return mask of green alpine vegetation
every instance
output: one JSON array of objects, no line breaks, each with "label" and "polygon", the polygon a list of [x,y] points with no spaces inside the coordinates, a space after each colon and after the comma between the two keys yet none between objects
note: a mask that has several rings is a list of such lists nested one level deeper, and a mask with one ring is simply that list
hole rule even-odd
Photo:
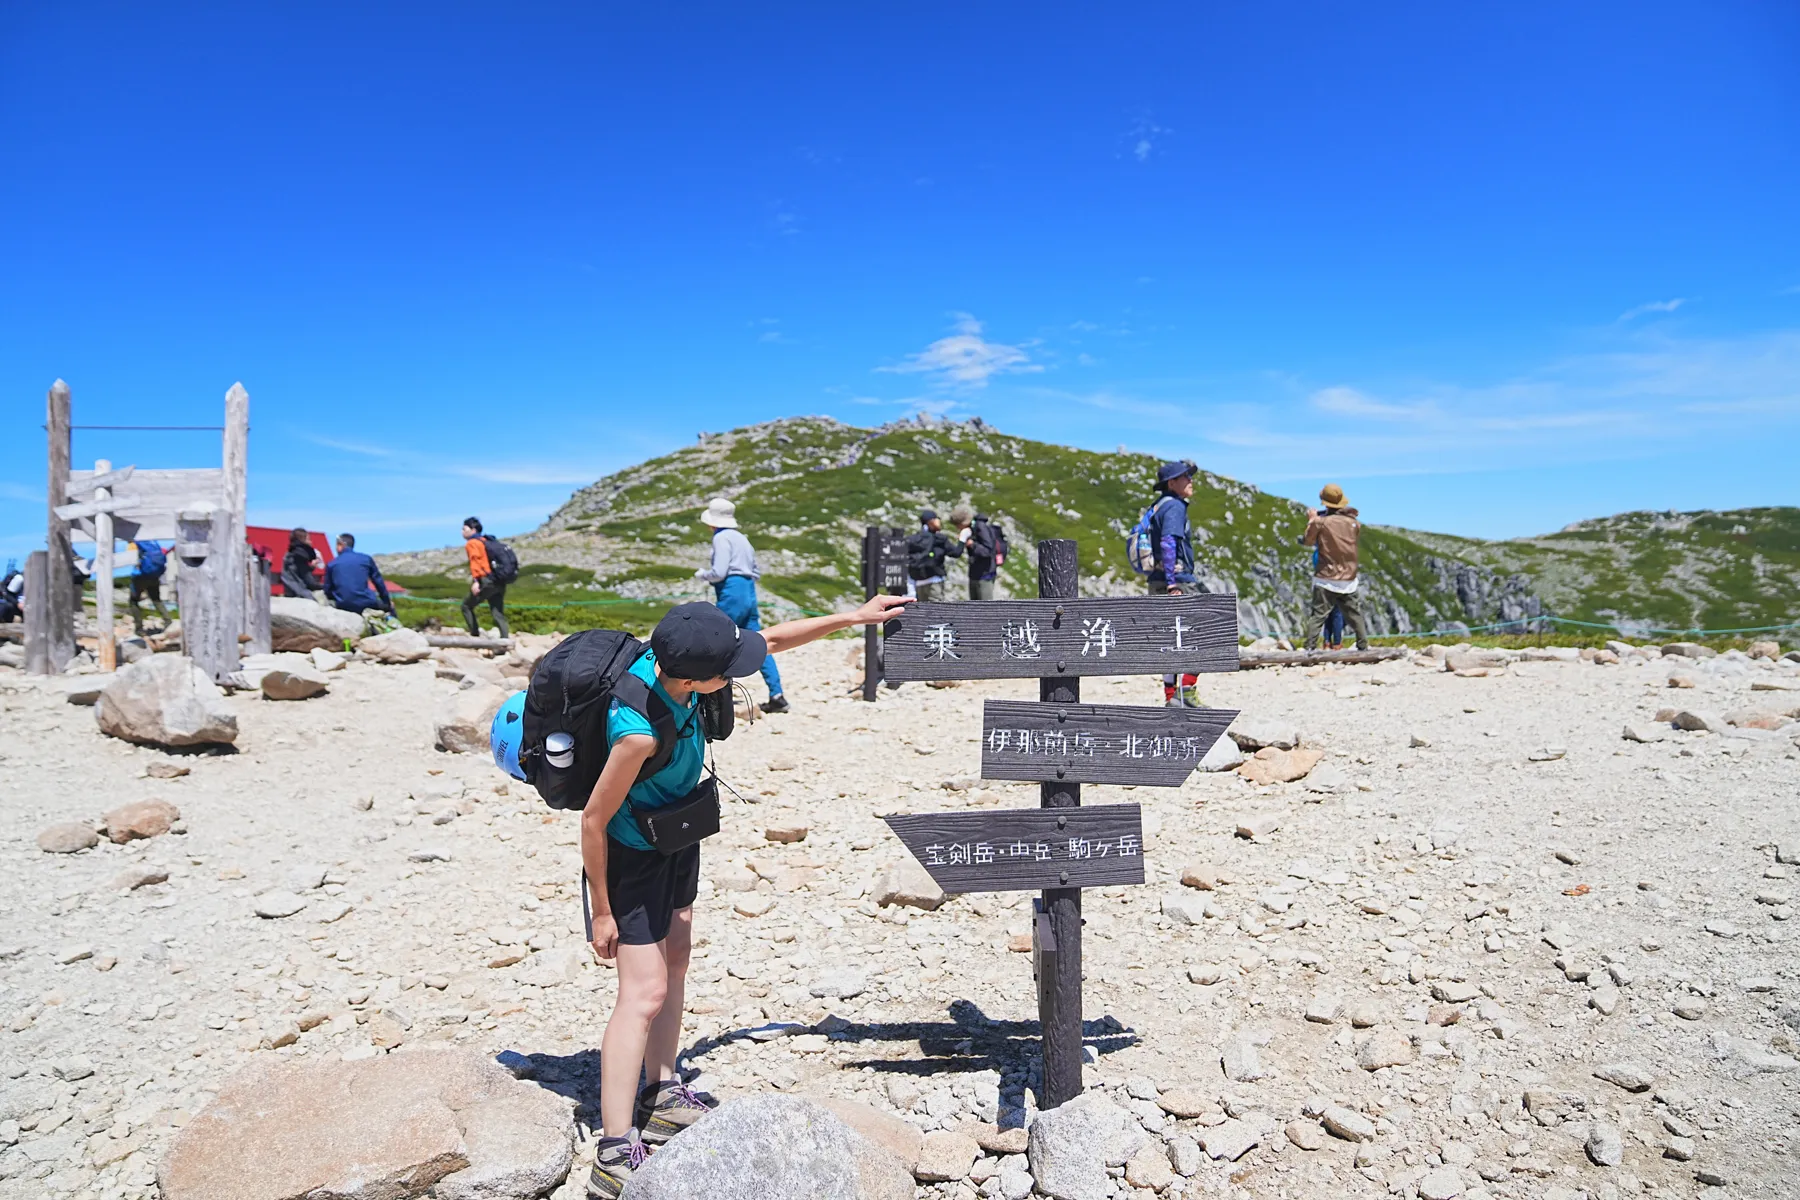
[{"label": "green alpine vegetation", "polygon": [[[978,421],[907,420],[871,430],[806,416],[701,437],[696,444],[618,472],[579,490],[537,530],[511,540],[523,564],[508,604],[559,606],[518,610],[522,629],[646,623],[673,600],[711,595],[692,575],[708,559],[708,538],[696,517],[713,495],[731,497],[760,558],[768,617],[829,609],[860,598],[860,537],[869,524],[914,530],[919,509],[967,505],[1005,526],[1013,551],[1000,576],[1000,595],[1035,595],[1035,542],[1054,536],[1078,541],[1087,594],[1133,594],[1144,587],[1125,561],[1125,536],[1152,495],[1156,459],[1142,454],[1092,452],[1005,435]],[[1360,555],[1371,633],[1450,631],[1549,614],[1637,633],[1649,629],[1734,629],[1794,622],[1800,588],[1800,508],[1759,508],[1731,512],[1633,513],[1583,522],[1544,536],[1493,542],[1366,524]],[[1212,588],[1237,592],[1244,632],[1297,633],[1310,591],[1311,551],[1298,545],[1308,507],[1201,469],[1190,511],[1199,574]],[[384,556],[384,569],[420,596],[408,617],[425,612],[431,597],[459,600],[466,583],[460,550]],[[448,626],[460,615],[442,602],[432,608]]]}]

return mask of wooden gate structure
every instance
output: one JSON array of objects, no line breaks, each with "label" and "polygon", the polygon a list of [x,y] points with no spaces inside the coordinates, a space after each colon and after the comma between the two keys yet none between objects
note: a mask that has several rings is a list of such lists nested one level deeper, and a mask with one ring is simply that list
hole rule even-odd
[{"label": "wooden gate structure", "polygon": [[95,540],[97,658],[103,671],[115,668],[113,572],[116,539],[174,541],[167,555],[175,568],[183,651],[218,682],[237,670],[244,646],[254,653],[269,650],[269,565],[249,552],[246,540],[247,449],[249,396],[240,382],[226,393],[224,425],[215,428],[223,433],[221,467],[149,471],[98,460],[92,470],[71,470],[72,432],[75,428],[118,429],[171,427],[74,426],[69,385],[59,379],[50,387],[47,398],[48,482],[47,550],[30,554],[27,565],[26,669],[33,674],[60,673],[75,655],[80,596],[72,570],[72,529]]}]

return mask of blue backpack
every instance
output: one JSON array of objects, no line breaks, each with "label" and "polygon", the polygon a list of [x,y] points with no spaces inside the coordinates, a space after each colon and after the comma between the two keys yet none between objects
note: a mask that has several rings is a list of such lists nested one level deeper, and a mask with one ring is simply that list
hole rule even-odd
[{"label": "blue backpack", "polygon": [[137,543],[138,553],[138,567],[136,573],[141,576],[157,576],[163,574],[166,568],[166,553],[155,540]]},{"label": "blue backpack", "polygon": [[1127,558],[1133,570],[1138,574],[1147,576],[1158,567],[1158,548],[1152,532],[1152,524],[1154,516],[1162,504],[1173,497],[1163,496],[1144,510],[1137,522],[1129,532],[1126,541]]}]

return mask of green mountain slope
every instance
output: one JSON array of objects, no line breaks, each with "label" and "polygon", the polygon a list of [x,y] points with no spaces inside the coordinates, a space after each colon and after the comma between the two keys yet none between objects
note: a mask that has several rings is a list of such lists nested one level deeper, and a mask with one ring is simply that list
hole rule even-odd
[{"label": "green mountain slope", "polygon": [[[918,510],[966,503],[1005,525],[1015,552],[1002,572],[1001,595],[1035,595],[1035,541],[1066,536],[1079,542],[1084,590],[1094,595],[1136,592],[1144,586],[1124,561],[1124,536],[1151,495],[1156,460],[1144,455],[1095,453],[1008,436],[982,424],[919,420],[863,430],[825,418],[793,418],[702,437],[697,444],[608,476],[576,492],[543,526],[513,542],[527,568],[522,583],[597,599],[656,603],[707,592],[691,576],[707,560],[707,535],[695,518],[712,495],[731,497],[763,563],[763,590],[776,611],[831,608],[860,595],[858,559],[861,533],[869,523],[914,528]],[[1521,620],[1547,612],[1576,619],[1669,626],[1741,627],[1793,620],[1800,587],[1800,509],[1782,508],[1694,514],[1629,514],[1581,524],[1545,537],[1494,543],[1378,526],[1365,527],[1361,565],[1371,632],[1411,632]],[[1237,591],[1244,630],[1297,633],[1310,587],[1311,553],[1298,545],[1307,509],[1246,484],[1201,470],[1191,509],[1199,574],[1215,589]],[[384,566],[411,584],[449,584],[461,555],[447,551],[384,557]]]}]

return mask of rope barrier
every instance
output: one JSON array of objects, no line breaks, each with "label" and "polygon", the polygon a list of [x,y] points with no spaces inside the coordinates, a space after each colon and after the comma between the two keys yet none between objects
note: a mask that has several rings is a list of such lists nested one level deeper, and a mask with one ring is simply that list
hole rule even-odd
[{"label": "rope barrier", "polygon": [[[556,604],[508,603],[504,606],[507,611],[551,611],[569,607],[593,607],[658,603],[658,599],[680,601],[706,599],[702,594],[683,594],[655,599],[606,598],[571,600]],[[460,606],[461,600],[415,595],[410,592],[395,597],[396,602],[409,601],[420,603]],[[803,616],[824,616],[833,614],[809,609],[783,601],[758,601],[761,605],[796,612]]]},{"label": "rope barrier", "polygon": [[[1504,630],[1521,634],[1536,632],[1530,628],[1533,622],[1543,621],[1592,629],[1611,631],[1625,637],[1652,635],[1677,636],[1722,636],[1752,633],[1778,632],[1800,628],[1800,621],[1783,624],[1729,629],[1688,628],[1684,629],[1649,627],[1624,630],[1616,624],[1588,622],[1546,614],[1513,621],[1498,622],[1455,629],[1424,630],[1401,633],[1369,634],[1369,640],[1384,639],[1453,636],[1495,630]],[[1283,637],[1287,635],[1275,631],[1245,630],[1248,636]]]}]

